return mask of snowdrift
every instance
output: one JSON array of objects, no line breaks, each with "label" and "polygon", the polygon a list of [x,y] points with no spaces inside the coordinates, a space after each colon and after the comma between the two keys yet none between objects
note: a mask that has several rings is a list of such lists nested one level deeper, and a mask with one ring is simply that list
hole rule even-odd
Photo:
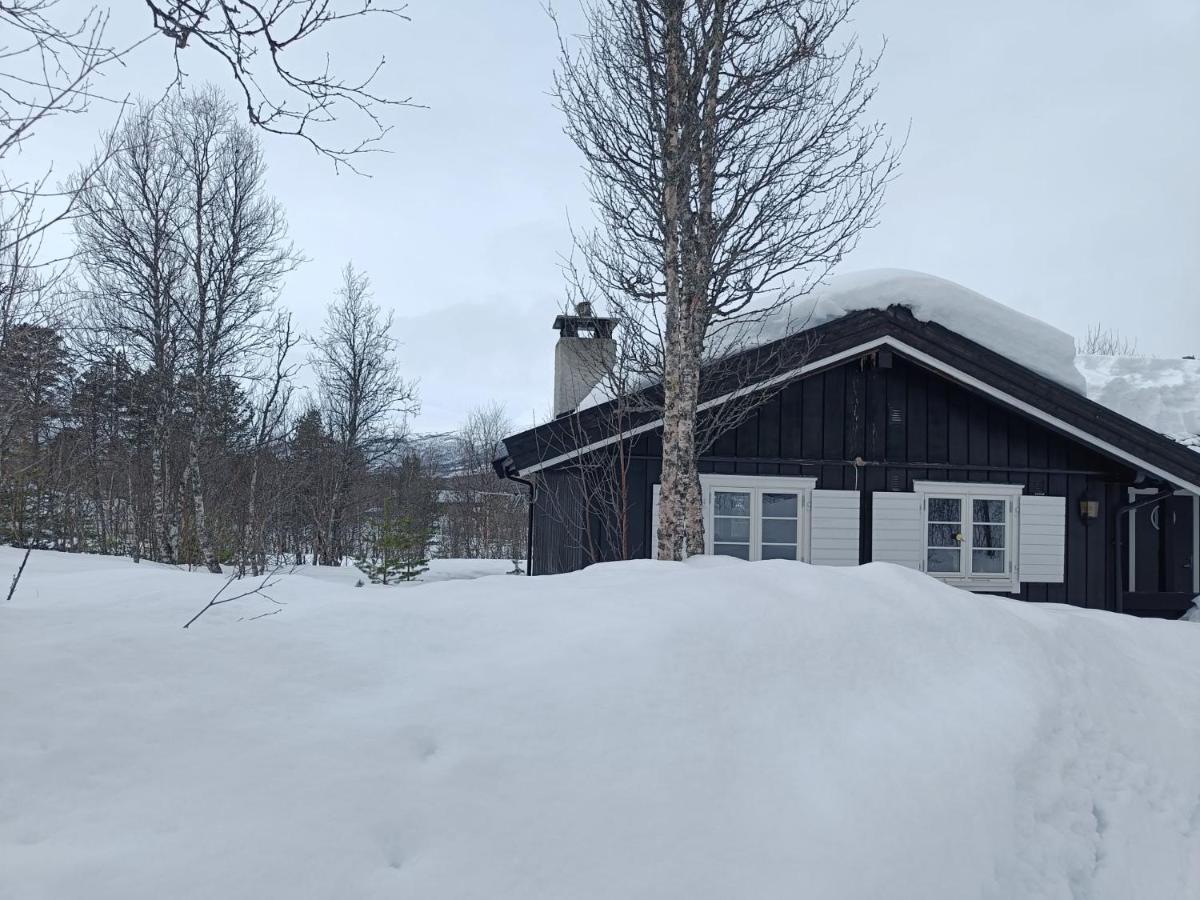
[{"label": "snowdrift", "polygon": [[[118,560],[36,553],[12,602],[0,606],[0,897],[7,898],[625,898],[1065,898],[1170,900],[1200,896],[1200,627],[974,596],[885,564],[836,571],[787,562],[622,563],[536,580],[501,576],[400,588],[351,587],[295,573],[272,592],[282,607],[254,597],[214,609],[185,632],[180,627],[220,584],[218,578]],[[5,584],[18,554],[3,549],[0,574]]]},{"label": "snowdrift", "polygon": [[1077,358],[1077,366],[1086,379],[1088,396],[1095,401],[1152,429],[1200,451],[1200,361],[1193,359],[1178,359],[1120,356],[1082,355]]}]

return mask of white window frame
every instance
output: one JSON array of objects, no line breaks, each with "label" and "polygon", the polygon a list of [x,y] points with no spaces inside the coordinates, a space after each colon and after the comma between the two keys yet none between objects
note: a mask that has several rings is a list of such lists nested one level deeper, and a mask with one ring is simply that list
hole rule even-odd
[{"label": "white window frame", "polygon": [[715,491],[746,492],[751,493],[750,561],[760,561],[762,557],[762,494],[767,493],[794,493],[798,497],[797,520],[797,560],[807,562],[811,556],[809,547],[811,494],[816,485],[817,478],[746,475],[702,474],[700,478],[703,500],[705,535],[705,554],[713,555],[714,537],[713,495]]},{"label": "white window frame", "polygon": [[[914,493],[920,494],[921,548],[920,570],[947,583],[967,590],[1018,593],[1020,589],[1017,555],[1019,551],[1019,500],[1025,485],[969,482],[914,481]],[[956,573],[928,572],[929,534],[928,503],[929,499],[956,499],[961,501],[963,535],[964,539],[960,546],[960,571]],[[1006,572],[1002,573],[974,573],[971,569],[973,557],[973,500],[1000,500],[1006,502],[1005,541]]]}]

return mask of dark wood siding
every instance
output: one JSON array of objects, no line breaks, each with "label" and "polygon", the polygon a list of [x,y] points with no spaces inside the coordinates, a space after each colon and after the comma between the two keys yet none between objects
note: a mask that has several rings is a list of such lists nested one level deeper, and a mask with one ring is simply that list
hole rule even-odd
[{"label": "dark wood siding", "polygon": [[[895,306],[885,310],[864,310],[712,364],[703,371],[701,399],[717,398],[760,375],[759,360],[769,359],[772,366],[842,368],[827,360],[874,342],[899,342],[919,355],[951,368],[971,379],[1064,423],[1066,434],[1075,428],[1144,462],[1145,468],[1166,473],[1163,477],[1182,486],[1200,486],[1200,454],[937,324],[917,321],[907,309]],[[504,471],[527,475],[549,461],[569,458],[582,446],[611,437],[613,409],[609,403],[568,415],[505,438],[505,457],[497,462]],[[636,409],[628,413],[626,428],[634,430],[655,425],[662,388],[653,384],[642,392]],[[847,409],[847,378],[851,387],[850,400],[855,400],[855,374],[851,369],[811,386],[816,395],[823,391],[829,404]],[[970,440],[970,421],[954,415],[955,395],[947,394],[946,454]],[[878,420],[871,412],[855,413],[853,421],[865,429]],[[805,446],[803,457],[819,460],[825,449]],[[863,402],[875,410],[879,396],[868,388]],[[821,406],[808,406],[801,414],[806,418],[821,416]],[[931,423],[930,434],[940,439],[939,423]]]},{"label": "dark wood siding", "polygon": [[[1067,501],[1067,571],[1065,584],[1023,584],[1023,599],[1113,609],[1116,603],[1116,572],[1113,540],[1123,485],[1131,484],[1135,473],[1083,445],[893,353],[888,367],[878,365],[875,356],[856,360],[798,380],[772,396],[734,430],[721,437],[701,462],[702,472],[816,476],[819,487],[863,491],[862,561],[869,561],[870,496],[874,491],[911,491],[914,479],[1025,484],[1025,493],[1064,496]],[[630,441],[630,556],[650,556],[649,536],[653,485],[659,481],[661,448],[658,432],[649,432]],[[535,507],[535,571],[566,571],[585,563],[561,548],[551,551],[553,559],[539,564],[536,554],[546,546],[548,530],[557,526],[546,517],[551,505],[538,502]],[[1084,496],[1101,501],[1103,516],[1086,524],[1078,515],[1078,503]],[[620,558],[609,547],[600,558]],[[569,477],[567,469],[553,474],[558,478]],[[565,493],[556,485],[555,497]]]},{"label": "dark wood siding", "polygon": [[1187,495],[1169,497],[1156,504],[1138,509],[1129,515],[1136,516],[1135,583],[1130,590],[1147,593],[1188,592],[1193,588],[1194,544],[1193,531],[1194,513],[1193,498]]},{"label": "dark wood siding", "polygon": [[531,512],[533,519],[533,532],[531,570],[532,575],[553,574],[578,570],[585,565],[582,539],[583,495],[580,476],[575,470],[561,469],[543,472],[537,480]]}]

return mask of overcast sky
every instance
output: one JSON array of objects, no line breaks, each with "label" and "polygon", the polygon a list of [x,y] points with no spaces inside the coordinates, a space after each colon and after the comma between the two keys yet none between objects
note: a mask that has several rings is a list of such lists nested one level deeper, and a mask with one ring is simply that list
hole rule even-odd
[{"label": "overcast sky", "polygon": [[[1096,322],[1119,329],[1148,354],[1176,356],[1200,352],[1200,8],[1196,0],[1146,0],[1135,7],[1115,0],[1012,0],[1002,3],[955,0],[862,0],[854,26],[868,49],[887,41],[875,114],[899,135],[912,126],[899,180],[892,186],[879,224],[842,268],[914,268],[947,277],[1077,335]],[[329,46],[334,64],[351,69],[383,51],[388,59],[384,89],[428,106],[396,112],[386,154],[365,161],[372,178],[341,174],[294,140],[263,136],[271,188],[287,209],[293,239],[309,260],[289,281],[281,299],[313,331],[348,259],[370,274],[380,303],[394,311],[404,371],[422,382],[418,431],[452,430],[473,404],[501,400],[519,427],[545,415],[550,404],[554,317],[562,298],[558,257],[569,249],[568,218],[587,218],[578,154],[561,133],[561,118],[548,95],[556,54],[555,34],[538,0],[409,0],[410,22],[344,29]],[[160,43],[141,49],[127,69],[107,76],[109,94],[158,89],[170,79],[169,47]],[[48,129],[35,146],[65,172],[80,160],[104,113]],[[141,4],[119,4],[115,25],[127,37],[146,31]],[[219,70],[184,56],[191,78],[230,86]],[[574,0],[557,0],[565,19],[574,22]]]}]

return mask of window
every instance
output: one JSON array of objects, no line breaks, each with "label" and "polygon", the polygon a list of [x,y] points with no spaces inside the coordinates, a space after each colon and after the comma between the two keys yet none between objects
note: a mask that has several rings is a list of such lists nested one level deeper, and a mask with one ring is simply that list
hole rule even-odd
[{"label": "window", "polygon": [[[814,478],[723,475],[700,475],[706,531],[704,553],[731,556],[747,560],[799,560],[827,566],[851,566],[859,563],[860,496],[858,491],[816,490]],[[652,496],[649,555],[656,559],[660,486],[655,483]],[[909,531],[915,536],[915,526]]]},{"label": "window", "polygon": [[921,567],[929,574],[957,585],[983,590],[1018,590],[1013,537],[1016,503],[1024,486],[975,483],[914,482],[914,491],[921,495],[924,524],[924,553]]},{"label": "window", "polygon": [[701,475],[704,498],[706,541],[706,552],[749,560],[789,559],[801,560],[806,558],[803,519],[808,497],[816,482],[811,478],[780,478],[756,476]]},{"label": "window", "polygon": [[752,522],[752,496],[750,492],[715,490],[712,493],[712,534],[713,552],[720,555],[727,555],[750,560]]}]

